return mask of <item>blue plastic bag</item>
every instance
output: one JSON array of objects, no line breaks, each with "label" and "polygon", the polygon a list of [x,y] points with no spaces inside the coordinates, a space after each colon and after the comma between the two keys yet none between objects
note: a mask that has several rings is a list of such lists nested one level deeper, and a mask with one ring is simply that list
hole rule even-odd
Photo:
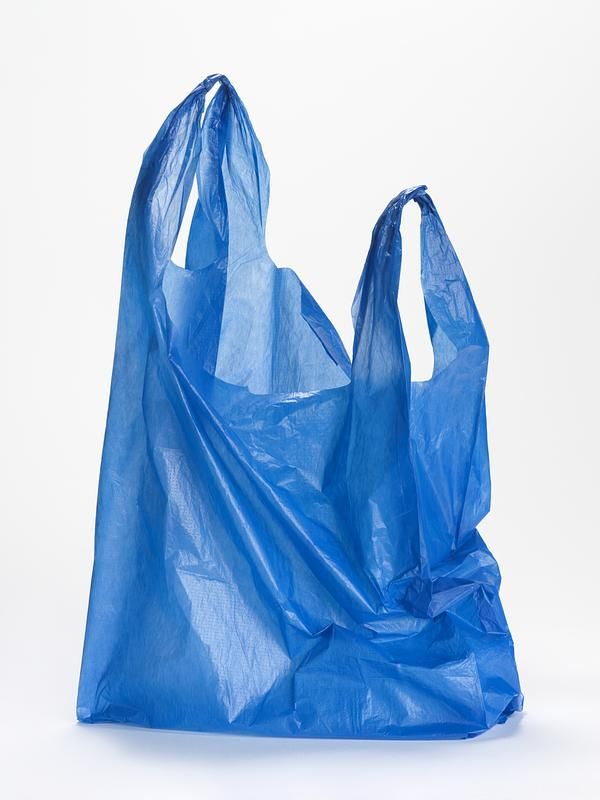
[{"label": "blue plastic bag", "polygon": [[[292,270],[275,268],[264,247],[270,173],[244,106],[225,76],[210,76],[170,114],[145,155],[133,196],[127,232],[116,351],[98,500],[95,560],[77,712],[84,722],[110,721],[165,728],[291,736],[390,738],[456,738],[478,735],[522,707],[512,641],[498,596],[500,577],[497,564],[475,528],[489,509],[490,490],[484,394],[489,345],[468,284],[431,199],[423,186],[399,193],[379,218],[353,306],[355,337],[352,363],[335,329]],[[422,284],[434,356],[433,377],[413,383],[397,303],[402,250],[399,227],[403,206],[412,199],[421,206]],[[194,178],[199,191],[183,270],[170,261]],[[205,111],[205,94],[218,81],[219,87]]]}]

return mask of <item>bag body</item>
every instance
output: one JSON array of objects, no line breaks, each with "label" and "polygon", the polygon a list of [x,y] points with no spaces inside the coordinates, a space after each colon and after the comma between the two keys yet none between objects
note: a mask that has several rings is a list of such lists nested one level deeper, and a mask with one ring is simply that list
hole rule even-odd
[{"label": "bag body", "polygon": [[[128,220],[116,350],[98,499],[94,568],[77,710],[81,722],[109,721],[164,728],[287,736],[386,738],[464,738],[481,733],[522,707],[511,636],[499,601],[499,568],[476,528],[489,509],[490,489],[484,394],[488,356],[487,338],[464,274],[434,205],[423,186],[399,193],[378,219],[353,306],[355,337],[352,362],[331,323],[292,270],[275,267],[264,245],[270,174],[245,108],[225,76],[209,76],[170,114],[144,156]],[[403,206],[412,199],[421,207],[421,278],[435,362],[431,380],[413,383],[397,302],[402,250],[400,223]],[[199,193],[188,240],[185,270],[170,260],[194,179]],[[219,87],[205,109],[205,94],[217,83]]]}]

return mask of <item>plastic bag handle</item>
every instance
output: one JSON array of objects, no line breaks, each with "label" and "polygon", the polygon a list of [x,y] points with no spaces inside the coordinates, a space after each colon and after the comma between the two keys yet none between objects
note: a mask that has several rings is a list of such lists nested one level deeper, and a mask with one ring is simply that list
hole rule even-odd
[{"label": "plastic bag handle", "polygon": [[[227,77],[222,74],[213,74],[204,79],[168,116],[145,153],[133,194],[128,226],[127,246],[141,249],[136,260],[144,274],[144,279],[149,291],[155,290],[160,284],[164,270],[171,258],[189,197],[199,161],[201,146],[202,117],[205,107],[206,95],[216,83],[220,83],[227,95],[236,118],[243,127],[253,146],[260,148],[244,106]],[[264,228],[265,209],[260,206],[260,224]]]},{"label": "plastic bag handle", "polygon": [[430,337],[434,354],[434,374],[449,364],[460,350],[471,345],[487,348],[487,339],[466,278],[425,184],[401,191],[388,205],[376,223],[370,249],[353,304],[353,315],[355,323],[355,359],[360,350],[359,344],[366,327],[373,331],[391,317],[397,320],[402,352],[407,354],[398,307],[398,295],[402,256],[402,242],[400,230],[402,211],[407,203],[414,200],[421,208],[421,280]]}]

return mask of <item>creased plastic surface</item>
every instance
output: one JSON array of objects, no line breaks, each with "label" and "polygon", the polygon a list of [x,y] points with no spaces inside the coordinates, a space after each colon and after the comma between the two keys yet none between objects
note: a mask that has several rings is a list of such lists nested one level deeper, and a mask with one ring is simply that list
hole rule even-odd
[{"label": "creased plastic surface", "polygon": [[[290,736],[393,738],[469,737],[502,722],[522,705],[511,638],[498,596],[500,571],[475,527],[488,511],[490,493],[484,396],[489,345],[468,284],[431,199],[423,186],[399,193],[378,220],[353,307],[355,338],[352,363],[334,328],[292,270],[275,268],[266,251],[264,234],[269,188],[268,168],[244,107],[226,77],[210,76],[170,114],[144,157],[129,216],[114,369],[98,501],[95,560],[77,713],[84,722],[114,721],[155,727]],[[403,206],[412,199],[422,208],[422,281],[435,364],[430,381],[413,383],[397,303],[402,247],[399,227]],[[194,177],[200,187],[183,270],[170,260]],[[204,111],[206,92],[217,82],[218,90]]]}]

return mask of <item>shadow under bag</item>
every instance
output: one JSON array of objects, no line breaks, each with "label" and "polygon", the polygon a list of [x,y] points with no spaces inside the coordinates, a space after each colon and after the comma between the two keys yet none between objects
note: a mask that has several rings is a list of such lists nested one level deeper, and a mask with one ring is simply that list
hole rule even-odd
[{"label": "shadow under bag", "polygon": [[[353,306],[355,337],[351,362],[333,326],[293,271],[275,267],[264,245],[270,174],[246,111],[227,78],[208,77],[169,116],[144,156],[129,215],[113,378],[100,481],[94,568],[77,712],[83,722],[120,722],[153,727],[282,736],[389,738],[461,738],[479,734],[523,707],[511,638],[499,599],[500,570],[475,527],[489,510],[490,489],[484,396],[489,346],[465,276],[425,186],[400,192],[379,218]],[[421,278],[435,363],[431,380],[413,383],[397,302],[402,250],[400,231],[402,208],[413,199],[421,208]],[[170,260],[194,179],[199,191],[183,270]],[[205,110],[205,95],[215,83],[219,87]]]}]

